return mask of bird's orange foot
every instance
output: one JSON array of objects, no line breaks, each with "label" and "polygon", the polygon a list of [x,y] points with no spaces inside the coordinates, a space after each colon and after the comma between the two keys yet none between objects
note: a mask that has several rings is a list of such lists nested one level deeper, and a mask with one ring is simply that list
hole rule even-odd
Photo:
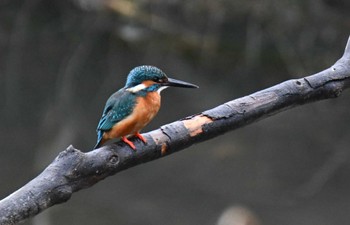
[{"label": "bird's orange foot", "polygon": [[133,150],[136,150],[136,148],[134,144],[124,136],[123,138],[122,136],[122,141],[129,145]]},{"label": "bird's orange foot", "polygon": [[134,135],[137,137],[145,143],[147,143],[147,140],[138,132]]}]

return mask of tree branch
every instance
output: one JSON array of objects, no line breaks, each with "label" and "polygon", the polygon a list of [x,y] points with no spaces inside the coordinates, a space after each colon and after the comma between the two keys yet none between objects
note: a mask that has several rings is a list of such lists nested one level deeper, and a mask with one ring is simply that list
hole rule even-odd
[{"label": "tree branch", "polygon": [[194,144],[213,138],[226,132],[249,124],[296,106],[324,99],[338,97],[350,84],[350,38],[349,38],[344,54],[332,67],[313,75],[298,79],[289,80],[274,86],[247,96],[228,102],[206,111],[163,126],[159,129],[144,134],[148,142],[145,146],[139,139],[132,139],[136,146],[137,151],[132,150],[121,141],[89,152],[84,153],[70,146],[57,157],[42,173],[27,184],[6,198],[0,201],[0,224],[14,224],[33,216],[54,205],[68,201],[73,193],[80,190],[91,186],[109,176],[131,167],[163,157],[186,148]]}]

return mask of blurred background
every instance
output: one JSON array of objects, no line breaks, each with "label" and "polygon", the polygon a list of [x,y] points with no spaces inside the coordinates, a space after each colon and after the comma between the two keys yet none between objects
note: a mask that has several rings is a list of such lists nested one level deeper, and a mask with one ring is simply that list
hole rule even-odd
[{"label": "blurred background", "polygon": [[[201,87],[197,90],[169,89],[163,92],[163,104],[158,116],[143,132],[150,131],[162,125],[293,78],[298,78],[318,72],[330,66],[341,57],[350,31],[350,3],[345,0],[272,0],[260,1],[216,0],[69,0],[63,1],[25,0],[0,0],[0,7],[0,190],[0,198],[4,198],[36,176],[64,149],[71,144],[84,151],[88,151],[94,146],[96,138],[95,130],[106,100],[112,93],[123,86],[128,72],[135,66],[146,64],[158,66],[171,77],[194,83]],[[346,91],[340,98],[307,105],[284,112],[254,124],[192,147],[174,155],[130,169],[107,179],[88,189],[75,193],[67,203],[55,206],[23,224],[50,225],[71,224],[75,225],[114,224],[140,225],[145,224],[180,225],[202,224],[237,225],[250,224],[275,225],[346,224],[350,219],[350,153],[348,149],[350,137],[350,94]]]}]

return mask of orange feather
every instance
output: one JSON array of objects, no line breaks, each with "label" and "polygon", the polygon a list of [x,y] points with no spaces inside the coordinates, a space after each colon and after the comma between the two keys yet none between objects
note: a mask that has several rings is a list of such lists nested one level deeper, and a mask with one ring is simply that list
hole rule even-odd
[{"label": "orange feather", "polygon": [[138,97],[135,107],[132,113],[127,117],[113,126],[111,130],[107,131],[103,134],[103,139],[108,140],[108,139],[117,138],[130,135],[133,135],[137,133],[151,121],[157,113],[159,111],[161,98],[159,93],[155,92],[150,92],[144,97]]}]

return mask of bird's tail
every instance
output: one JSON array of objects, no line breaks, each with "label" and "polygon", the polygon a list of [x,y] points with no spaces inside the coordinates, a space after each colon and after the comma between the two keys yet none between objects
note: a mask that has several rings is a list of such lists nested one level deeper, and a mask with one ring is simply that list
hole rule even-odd
[{"label": "bird's tail", "polygon": [[100,139],[100,141],[99,139],[93,149],[97,149],[98,148],[102,145],[101,142],[102,139]]},{"label": "bird's tail", "polygon": [[97,134],[98,135],[97,142],[93,149],[96,149],[102,146],[105,142],[105,140],[103,138],[103,132],[99,130]]}]

